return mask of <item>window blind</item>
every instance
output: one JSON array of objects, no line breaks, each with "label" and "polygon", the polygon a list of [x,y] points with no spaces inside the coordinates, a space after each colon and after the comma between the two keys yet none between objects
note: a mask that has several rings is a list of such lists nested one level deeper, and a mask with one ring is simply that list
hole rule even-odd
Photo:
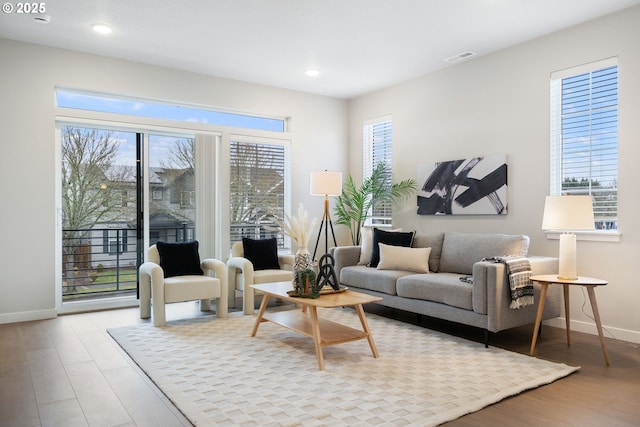
[{"label": "window blind", "polygon": [[[363,180],[371,176],[373,170],[378,163],[384,162],[392,166],[392,124],[391,115],[366,122],[363,127]],[[367,224],[369,225],[382,224],[391,224],[392,212],[392,204],[389,202],[374,205]],[[388,185],[392,185],[389,181]]]},{"label": "window blind", "polygon": [[618,229],[617,212],[618,167],[618,65],[595,63],[592,70],[586,71],[582,68],[579,74],[570,75],[565,69],[562,78],[554,79],[552,74],[551,160],[552,183],[551,194],[581,194],[592,195],[596,225],[596,229],[613,230]]},{"label": "window blind", "polygon": [[241,241],[243,236],[258,239],[262,238],[279,237],[279,247],[284,246],[284,238],[275,231],[276,226],[274,219],[283,220],[285,211],[285,192],[288,170],[288,156],[284,145],[251,142],[245,141],[230,141],[230,238],[231,242]]}]

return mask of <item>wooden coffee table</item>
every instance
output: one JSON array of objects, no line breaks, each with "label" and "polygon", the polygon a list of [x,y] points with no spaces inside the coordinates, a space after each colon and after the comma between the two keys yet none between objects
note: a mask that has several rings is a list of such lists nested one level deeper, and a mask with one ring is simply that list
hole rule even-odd
[{"label": "wooden coffee table", "polygon": [[[319,369],[324,370],[323,347],[338,344],[359,340],[367,339],[374,358],[379,357],[363,308],[363,304],[382,300],[382,298],[347,290],[343,292],[325,294],[315,299],[289,296],[287,292],[292,290],[292,282],[276,282],[270,283],[251,285],[251,287],[264,293],[262,301],[251,335],[255,336],[261,323],[269,321],[290,329],[312,338],[314,340]],[[318,317],[317,308],[332,308],[354,306],[362,326],[362,330],[355,329],[335,322]],[[265,312],[270,297],[275,297],[287,301],[302,305],[302,310],[291,310],[272,312]]]}]

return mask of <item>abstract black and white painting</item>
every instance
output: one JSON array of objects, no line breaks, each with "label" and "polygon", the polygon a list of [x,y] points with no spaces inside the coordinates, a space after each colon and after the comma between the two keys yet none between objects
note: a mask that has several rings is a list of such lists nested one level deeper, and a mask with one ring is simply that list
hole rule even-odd
[{"label": "abstract black and white painting", "polygon": [[444,161],[419,165],[417,181],[419,186],[417,200],[417,213],[423,215],[493,214],[507,215],[507,170],[506,155],[492,155],[458,160]]}]

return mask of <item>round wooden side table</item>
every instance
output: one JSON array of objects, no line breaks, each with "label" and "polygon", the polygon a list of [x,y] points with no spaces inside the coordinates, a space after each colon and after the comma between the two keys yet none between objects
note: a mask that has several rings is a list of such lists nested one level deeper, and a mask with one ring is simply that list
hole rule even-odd
[{"label": "round wooden side table", "polygon": [[580,276],[574,280],[561,279],[556,275],[535,275],[530,277],[530,280],[541,285],[541,292],[530,350],[530,355],[533,356],[538,335],[547,292],[549,285],[554,284],[562,285],[563,289],[566,324],[567,343],[570,347],[570,321],[569,286],[582,286],[586,288],[588,293],[597,328],[602,350],[606,365],[609,366],[609,361],[606,349],[605,342],[594,289],[598,286],[603,286],[608,284],[608,282],[600,279]]}]

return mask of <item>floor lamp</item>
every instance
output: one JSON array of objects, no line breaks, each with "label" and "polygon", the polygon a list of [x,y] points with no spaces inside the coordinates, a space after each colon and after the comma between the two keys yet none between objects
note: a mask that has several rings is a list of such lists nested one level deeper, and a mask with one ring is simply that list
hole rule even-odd
[{"label": "floor lamp", "polygon": [[313,254],[313,260],[315,260],[319,242],[323,227],[325,231],[325,250],[328,250],[328,230],[330,227],[335,247],[337,245],[335,235],[331,219],[329,205],[329,196],[336,196],[341,194],[342,190],[342,173],[338,172],[334,172],[326,171],[312,171],[310,174],[310,195],[325,196],[324,205],[324,210]]},{"label": "floor lamp", "polygon": [[559,263],[558,278],[562,280],[575,280],[578,278],[577,269],[576,235],[570,231],[585,230],[593,230],[595,222],[594,219],[593,204],[591,196],[581,195],[568,195],[564,196],[547,196],[545,201],[542,230],[561,230],[559,246]]}]

